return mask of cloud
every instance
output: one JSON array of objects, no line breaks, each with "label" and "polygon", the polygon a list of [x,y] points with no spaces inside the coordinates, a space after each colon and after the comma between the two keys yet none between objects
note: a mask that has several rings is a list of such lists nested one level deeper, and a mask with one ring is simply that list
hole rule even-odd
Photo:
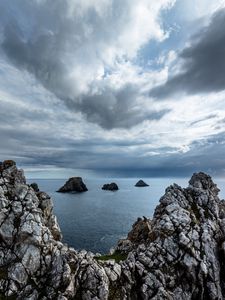
[{"label": "cloud", "polygon": [[174,0],[162,0],[150,2],[146,0],[133,1],[125,0],[71,1],[54,0],[32,1],[25,0],[21,3],[13,0],[9,3],[1,2],[0,7],[1,15],[2,49],[10,61],[21,69],[26,70],[36,77],[46,89],[53,93],[74,111],[81,111],[89,122],[94,122],[107,129],[118,127],[131,127],[149,118],[156,119],[164,115],[166,111],[157,111],[141,108],[136,112],[132,109],[137,106],[139,98],[144,96],[141,91],[141,86],[133,82],[139,80],[140,74],[135,73],[131,83],[124,77],[119,87],[113,86],[110,79],[120,72],[127,60],[132,61],[136,56],[140,48],[151,40],[163,41],[167,35],[161,26],[160,19],[160,14],[163,9],[167,9],[174,4]]},{"label": "cloud", "polygon": [[[225,94],[214,69],[214,63],[220,73],[224,63],[219,64],[219,55],[212,57],[208,48],[211,40],[213,52],[215,43],[221,41],[223,33],[218,23],[219,13],[215,14],[204,30],[193,37],[181,52],[177,54],[174,36],[168,39],[169,47],[160,42],[168,35],[163,29],[161,15],[162,9],[167,7],[170,1],[86,0],[60,1],[38,0],[8,1],[2,0],[0,4],[0,138],[0,160],[10,158],[15,159],[20,166],[42,176],[64,177],[82,174],[81,170],[95,170],[102,175],[129,176],[154,176],[189,175],[194,171],[202,170],[221,175],[225,174],[224,165],[224,146]],[[149,97],[149,90],[168,79],[168,70],[172,73],[168,81],[197,68],[202,75],[211,70],[214,80],[210,80],[201,75],[196,82],[195,95],[192,95],[193,79],[183,81],[178,91],[173,87],[169,100],[160,101]],[[151,56],[143,57],[142,47],[146,46],[150,52],[153,38],[160,46],[158,65],[154,70],[154,64],[145,64]],[[181,89],[188,94],[181,96]],[[208,85],[200,84],[203,79]],[[185,27],[184,33],[188,31],[190,27]]]},{"label": "cloud", "polygon": [[[105,130],[94,124],[90,124],[83,119],[79,113],[70,112],[60,101],[53,97],[39,84],[32,80],[27,72],[18,71],[17,68],[0,61],[0,140],[5,142],[1,144],[0,153],[0,160],[11,158],[16,160],[19,166],[29,169],[33,168],[46,170],[45,175],[60,178],[62,170],[74,169],[69,175],[82,173],[76,169],[83,169],[94,170],[101,174],[131,176],[139,176],[143,174],[150,176],[186,175],[198,169],[213,169],[219,173],[222,165],[217,162],[223,160],[224,146],[222,142],[223,122],[225,117],[224,106],[225,93],[204,98],[183,98],[182,101],[169,102],[170,106],[166,106],[166,101],[160,102],[161,110],[170,108],[170,111],[161,118],[154,115],[155,120],[127,129],[114,128],[113,130]],[[215,137],[220,135],[220,142]],[[222,128],[214,128],[220,124]],[[124,122],[128,121],[124,116]],[[67,176],[66,170],[63,176]],[[107,117],[105,121],[107,127]]]},{"label": "cloud", "polygon": [[224,29],[225,25],[225,9],[221,9],[213,15],[208,25],[203,28],[190,39],[189,43],[178,55],[178,59],[176,62],[176,72],[175,76],[172,69],[171,74],[165,84],[152,88],[149,95],[158,99],[168,98],[175,94],[181,94],[185,93],[189,95],[204,93],[218,92],[225,89],[225,61],[224,57],[225,49],[225,33]]},{"label": "cloud", "polygon": [[137,106],[138,101],[137,101],[140,96],[138,93],[138,88],[130,84],[118,90],[106,89],[99,94],[87,96],[82,99],[82,101],[75,103],[69,99],[67,101],[67,106],[71,108],[72,110],[76,109],[85,113],[89,121],[98,124],[102,127],[106,129],[119,128],[125,128],[129,129],[132,126],[147,120],[159,120],[166,114],[171,110],[167,109],[162,109],[158,111],[154,110],[149,110],[145,111],[142,106]]}]

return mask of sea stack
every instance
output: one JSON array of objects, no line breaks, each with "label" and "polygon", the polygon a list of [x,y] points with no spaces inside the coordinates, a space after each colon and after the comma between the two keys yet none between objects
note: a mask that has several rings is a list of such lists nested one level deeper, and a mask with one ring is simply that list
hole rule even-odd
[{"label": "sea stack", "polygon": [[102,190],[106,190],[115,191],[119,189],[117,184],[113,182],[109,184],[104,184],[102,188]]},{"label": "sea stack", "polygon": [[142,180],[140,180],[134,185],[137,187],[145,187],[150,186]]},{"label": "sea stack", "polygon": [[65,193],[70,192],[83,192],[88,191],[88,190],[81,177],[71,177],[73,178],[69,178],[66,182],[57,192]]}]

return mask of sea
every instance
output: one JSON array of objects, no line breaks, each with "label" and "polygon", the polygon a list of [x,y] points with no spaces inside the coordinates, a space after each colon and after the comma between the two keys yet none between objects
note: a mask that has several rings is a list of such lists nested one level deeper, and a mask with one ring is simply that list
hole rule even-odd
[{"label": "sea", "polygon": [[[141,178],[106,178],[88,179],[82,178],[88,188],[88,192],[78,193],[57,193],[56,191],[65,183],[66,179],[36,179],[29,180],[29,183],[34,182],[38,183],[40,190],[47,192],[53,198],[54,210],[63,235],[63,242],[78,250],[85,249],[97,253],[108,253],[111,248],[115,246],[118,240],[126,237],[131,228],[133,223],[140,217],[144,216],[150,218],[152,217],[156,206],[159,204],[159,199],[165,193],[165,188],[174,183],[176,183],[183,187],[188,187],[188,179],[182,178],[142,178],[145,182],[149,184],[149,187],[135,187],[135,183]],[[119,187],[119,191],[106,191],[101,189],[102,185],[111,182],[116,182]],[[217,179],[215,181],[220,189],[220,198],[225,198],[225,179]]]}]

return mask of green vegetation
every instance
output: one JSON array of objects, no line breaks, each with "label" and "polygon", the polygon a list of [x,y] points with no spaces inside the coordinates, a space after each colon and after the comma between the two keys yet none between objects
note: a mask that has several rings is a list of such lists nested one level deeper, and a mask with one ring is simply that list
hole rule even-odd
[{"label": "green vegetation", "polygon": [[124,299],[123,298],[121,291],[121,287],[117,285],[119,284],[110,284],[109,289],[109,293],[108,300]]},{"label": "green vegetation", "polygon": [[196,217],[197,220],[200,220],[201,216],[199,212],[199,210],[197,205],[194,201],[191,206],[192,211]]},{"label": "green vegetation", "polygon": [[104,255],[97,257],[93,257],[98,261],[105,261],[114,259],[115,261],[115,262],[119,263],[118,262],[126,260],[127,256],[127,254],[119,252],[120,251],[115,251],[113,254],[109,255]]}]

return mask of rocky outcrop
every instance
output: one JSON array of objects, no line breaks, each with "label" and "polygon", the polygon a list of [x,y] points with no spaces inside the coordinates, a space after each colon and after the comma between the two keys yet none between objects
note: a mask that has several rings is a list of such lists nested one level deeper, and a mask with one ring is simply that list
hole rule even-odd
[{"label": "rocky outcrop", "polygon": [[145,218],[138,218],[126,240],[120,240],[113,254],[105,256],[95,255],[86,251],[77,251],[61,243],[61,233],[55,216],[52,211],[52,200],[45,192],[36,192],[26,181],[22,171],[17,169],[15,163],[1,163],[0,168],[0,299],[44,299],[55,299],[59,300],[74,299],[94,300],[117,299],[128,299],[132,300],[147,299],[188,299],[204,299],[221,300],[225,298],[225,201],[219,199],[218,194],[219,190],[210,177],[203,173],[197,173],[192,176],[189,187],[184,189],[175,184],[167,188],[165,193],[156,209],[152,220]]},{"label": "rocky outcrop", "polygon": [[[184,189],[175,184],[167,188],[165,194],[160,200],[160,204],[156,209],[152,221],[147,221],[149,224],[149,232],[146,239],[140,244],[136,244],[136,249],[131,251],[125,264],[128,267],[126,273],[128,280],[125,285],[127,294],[135,287],[139,299],[224,299],[225,295],[224,279],[225,245],[225,234],[224,201],[220,201],[218,194],[219,190],[210,177],[203,173],[198,173],[193,175],[188,188]],[[128,239],[129,240],[133,238],[138,239],[138,237],[132,234]],[[139,225],[142,226],[142,220],[139,220]],[[125,239],[124,243],[125,247],[127,242]]]},{"label": "rocky outcrop", "polygon": [[31,183],[30,185],[33,189],[35,192],[39,192],[39,188],[37,183],[33,182],[35,183]]},{"label": "rocky outcrop", "polygon": [[142,180],[140,180],[134,185],[137,187],[145,187],[150,186]]},{"label": "rocky outcrop", "polygon": [[65,193],[68,192],[84,192],[88,190],[81,177],[71,177],[73,178],[69,178],[69,179],[57,192]]},{"label": "rocky outcrop", "polygon": [[[45,192],[35,192],[31,185],[27,184],[22,170],[17,169],[15,163],[3,163],[0,166],[0,299],[21,299],[25,300],[46,299],[56,299],[60,300],[71,299],[76,295],[81,295],[82,298],[91,299],[91,295],[95,295],[102,299],[106,298],[108,282],[108,278],[103,268],[93,259],[94,255],[85,251],[77,252],[61,242],[61,233],[55,216],[52,211],[53,207],[51,198]],[[92,287],[88,288],[91,283],[95,287],[92,293]]]},{"label": "rocky outcrop", "polygon": [[117,184],[113,182],[109,184],[104,184],[102,188],[102,190],[104,190],[115,191],[119,189]]}]

